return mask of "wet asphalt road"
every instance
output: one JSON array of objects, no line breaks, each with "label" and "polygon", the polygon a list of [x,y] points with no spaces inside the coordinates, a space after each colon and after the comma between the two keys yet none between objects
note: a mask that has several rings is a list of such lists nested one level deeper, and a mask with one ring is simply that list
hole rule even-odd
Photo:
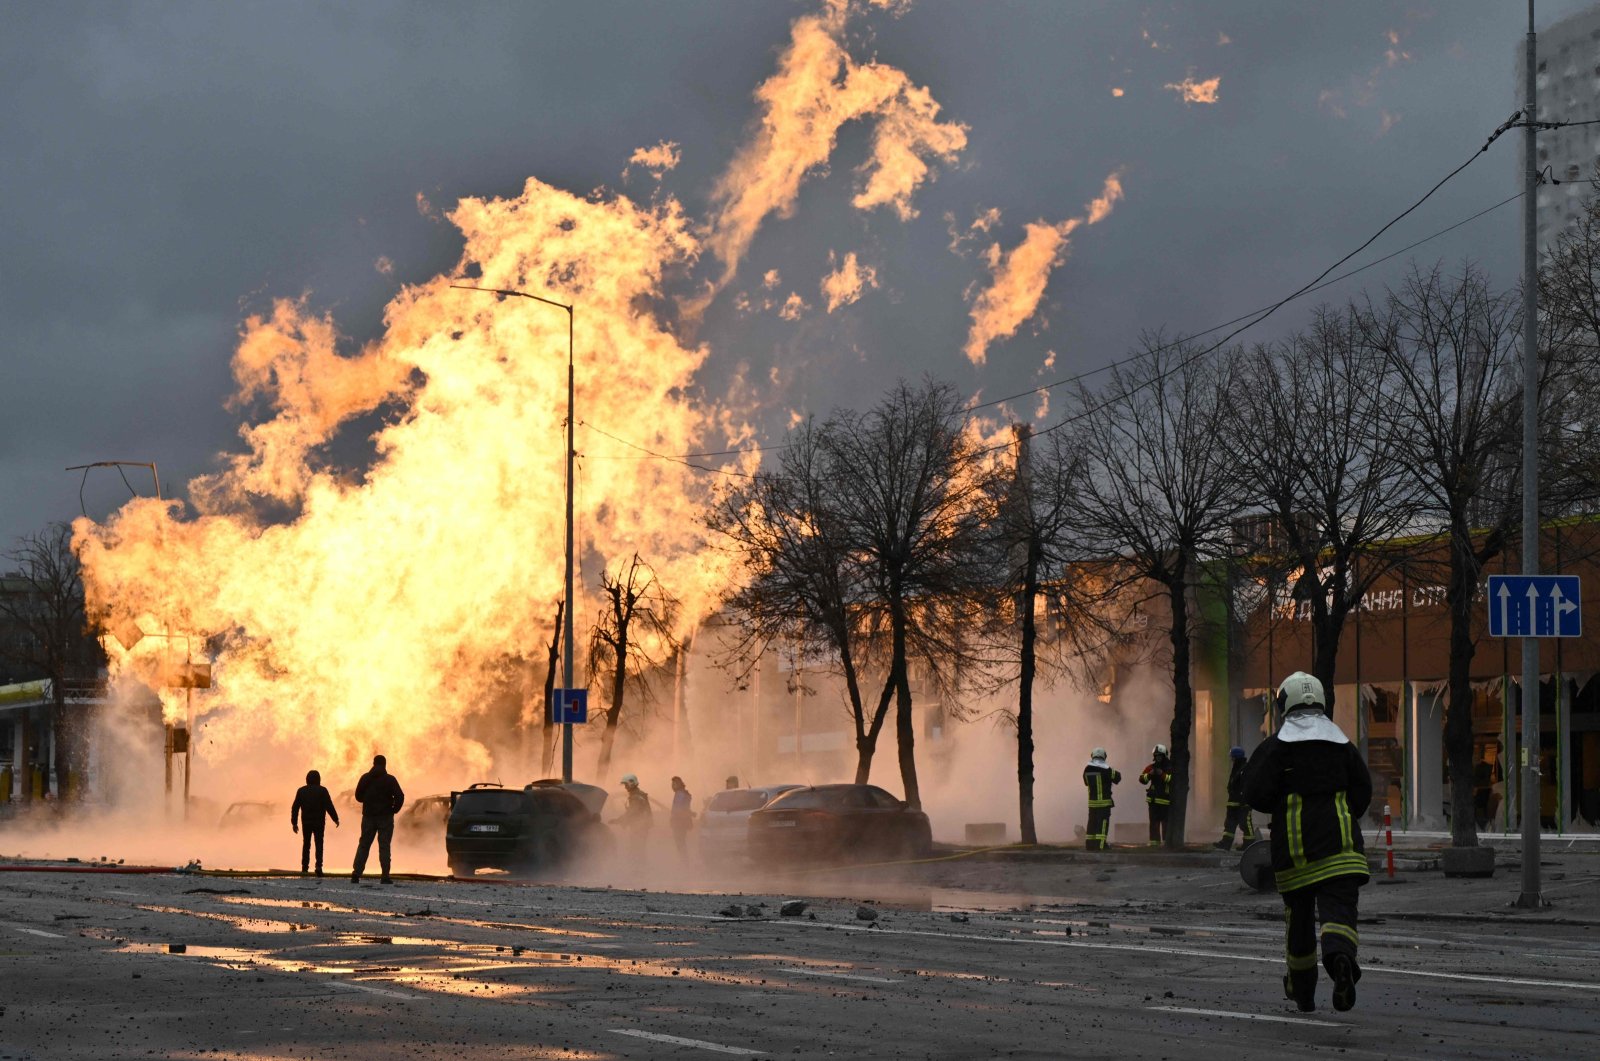
[{"label": "wet asphalt road", "polygon": [[[655,1058],[659,1057],[1072,1058],[1593,1058],[1600,1054],[1600,927],[1570,925],[1440,923],[1391,917],[1361,925],[1365,970],[1356,1011],[1332,1013],[1324,980],[1318,1012],[1302,1015],[1280,997],[1281,926],[1263,910],[1196,909],[1179,903],[1044,902],[1006,911],[1003,898],[941,894],[931,910],[880,904],[875,923],[857,919],[857,900],[814,899],[802,919],[777,917],[778,896],[693,895],[568,887],[407,882],[390,888],[338,880],[6,873],[0,887],[0,1058]],[[717,914],[734,901],[758,914],[734,919]]]}]

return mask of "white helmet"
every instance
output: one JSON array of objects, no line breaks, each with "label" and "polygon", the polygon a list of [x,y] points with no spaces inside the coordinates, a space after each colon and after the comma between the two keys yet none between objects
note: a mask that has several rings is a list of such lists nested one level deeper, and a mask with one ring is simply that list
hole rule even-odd
[{"label": "white helmet", "polygon": [[1091,753],[1091,759],[1097,761],[1104,762],[1107,758],[1107,752],[1105,748],[1101,747],[1095,747]]},{"label": "white helmet", "polygon": [[1327,703],[1323,686],[1319,679],[1309,673],[1298,671],[1288,676],[1279,687],[1277,694],[1277,701],[1280,711],[1287,713],[1299,708],[1314,707],[1325,710]]},{"label": "white helmet", "polygon": [[1157,743],[1152,750],[1152,756],[1160,757],[1169,756],[1167,745]]},{"label": "white helmet", "polygon": [[637,785],[638,783],[637,775],[630,773],[623,775],[620,780],[620,783],[624,785]]}]

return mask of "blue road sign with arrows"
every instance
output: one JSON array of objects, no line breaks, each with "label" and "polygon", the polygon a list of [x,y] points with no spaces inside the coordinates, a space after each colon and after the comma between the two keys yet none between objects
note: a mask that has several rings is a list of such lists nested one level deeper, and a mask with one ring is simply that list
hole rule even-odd
[{"label": "blue road sign with arrows", "polygon": [[1576,576],[1551,575],[1545,576],[1505,576],[1490,576],[1488,580],[1489,632],[1492,637],[1577,637],[1582,635],[1580,579]]},{"label": "blue road sign with arrows", "polygon": [[551,712],[553,724],[585,724],[587,720],[587,689],[572,689],[554,688],[552,692]]}]

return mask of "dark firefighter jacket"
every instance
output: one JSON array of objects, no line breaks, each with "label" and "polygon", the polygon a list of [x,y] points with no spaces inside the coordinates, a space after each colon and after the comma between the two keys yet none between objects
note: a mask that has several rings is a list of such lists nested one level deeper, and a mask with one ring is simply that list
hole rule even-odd
[{"label": "dark firefighter jacket", "polygon": [[1163,806],[1170,805],[1171,787],[1171,774],[1170,761],[1161,760],[1147,765],[1139,776],[1140,784],[1149,786],[1146,796],[1147,803]]},{"label": "dark firefighter jacket", "polygon": [[404,802],[404,794],[397,780],[392,774],[374,768],[361,777],[355,789],[355,799],[362,805],[363,817],[373,817],[378,818],[391,816],[398,812]]},{"label": "dark firefighter jacket", "polygon": [[1250,758],[1244,778],[1244,799],[1257,811],[1273,815],[1270,850],[1278,892],[1288,892],[1340,876],[1370,877],[1359,820],[1369,807],[1372,792],[1369,771],[1355,745],[1318,739],[1285,741],[1275,734],[1262,743]]},{"label": "dark firefighter jacket", "polygon": [[1083,779],[1088,791],[1088,808],[1109,808],[1114,806],[1112,786],[1122,781],[1120,772],[1104,764],[1098,765],[1092,762],[1083,770]]},{"label": "dark firefighter jacket", "polygon": [[335,824],[339,823],[338,814],[327,788],[321,785],[306,784],[298,790],[291,809],[291,824],[295,825],[298,821],[309,832],[319,832],[325,828],[325,816],[331,816]]},{"label": "dark firefighter jacket", "polygon": [[1231,808],[1243,806],[1245,802],[1244,789],[1244,780],[1246,768],[1246,760],[1234,759],[1232,763],[1230,774],[1227,783],[1227,806]]}]

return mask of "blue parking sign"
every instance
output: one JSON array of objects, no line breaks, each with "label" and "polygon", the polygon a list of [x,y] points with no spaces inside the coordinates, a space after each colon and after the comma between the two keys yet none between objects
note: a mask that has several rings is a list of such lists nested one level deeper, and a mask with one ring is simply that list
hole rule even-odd
[{"label": "blue parking sign", "polygon": [[557,688],[552,690],[551,714],[553,724],[585,724],[587,720],[587,689],[567,689]]},{"label": "blue parking sign", "polygon": [[1517,576],[1506,575],[1488,577],[1489,634],[1494,637],[1578,637],[1582,635],[1580,579],[1576,576],[1553,575],[1541,576]]}]

